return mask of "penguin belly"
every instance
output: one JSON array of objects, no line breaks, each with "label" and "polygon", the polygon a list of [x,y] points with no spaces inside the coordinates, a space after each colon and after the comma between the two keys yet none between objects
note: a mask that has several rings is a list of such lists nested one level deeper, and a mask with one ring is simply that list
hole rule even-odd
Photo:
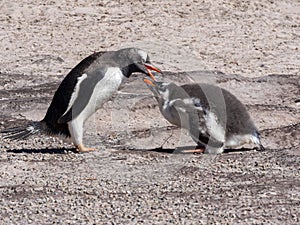
[{"label": "penguin belly", "polygon": [[104,104],[118,89],[121,84],[124,76],[120,70],[115,68],[111,71],[108,70],[104,77],[95,85],[93,92],[85,108],[81,111],[77,117],[68,122],[68,127],[71,134],[71,138],[75,145],[78,145],[82,143],[83,135],[83,128],[84,122]]},{"label": "penguin belly", "polygon": [[103,79],[97,83],[92,94],[88,103],[84,109],[80,114],[79,117],[82,114],[83,117],[87,119],[88,118],[100,108],[105,102],[109,100],[109,99],[118,89],[121,84],[123,79],[121,71],[120,70],[115,73],[120,73],[117,75],[111,74],[105,75]]}]

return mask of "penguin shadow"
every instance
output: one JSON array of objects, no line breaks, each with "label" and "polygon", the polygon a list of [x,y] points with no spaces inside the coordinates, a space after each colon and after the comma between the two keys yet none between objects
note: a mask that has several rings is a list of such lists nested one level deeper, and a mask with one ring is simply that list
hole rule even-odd
[{"label": "penguin shadow", "polygon": [[33,149],[27,148],[29,149],[15,149],[7,150],[8,153],[22,154],[26,153],[24,154],[68,154],[69,152],[78,153],[75,148],[68,149],[66,148],[56,148],[50,149],[46,148],[40,149]]},{"label": "penguin shadow", "polygon": [[[181,146],[183,147],[171,148],[167,148],[159,147],[151,149],[134,149],[137,151],[151,152],[155,152],[171,154],[204,154],[204,148],[198,148],[195,146]],[[256,151],[260,151],[256,148],[246,148],[242,147],[244,148],[232,149],[224,149],[224,151],[222,154],[234,153],[239,152]]]},{"label": "penguin shadow", "polygon": [[261,150],[260,150],[256,147],[252,148],[246,148],[242,147],[244,148],[232,149],[224,149],[224,152],[222,153],[231,153],[240,152],[255,151],[262,152],[260,151],[265,151],[267,149]]},{"label": "penguin shadow", "polygon": [[[131,150],[143,152],[154,152],[172,154],[203,154],[204,152],[204,148],[198,148],[195,146],[185,146],[174,148],[163,148],[162,146],[160,147],[149,149],[129,149]],[[29,149],[31,148],[25,149],[13,149],[5,151],[8,153],[23,154],[67,154],[71,152],[77,154],[83,154],[85,153],[80,153],[74,148],[55,148],[51,149],[47,148],[37,149]],[[237,149],[224,149],[224,152],[221,154],[225,153],[225,154],[237,152],[254,151],[260,151],[256,148],[241,148]],[[123,150],[127,150],[126,147],[125,149],[121,149]]]}]

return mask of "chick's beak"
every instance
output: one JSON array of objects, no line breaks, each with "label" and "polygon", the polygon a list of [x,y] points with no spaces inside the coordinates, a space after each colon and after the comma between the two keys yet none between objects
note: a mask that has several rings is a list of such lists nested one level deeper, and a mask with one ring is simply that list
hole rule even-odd
[{"label": "chick's beak", "polygon": [[[148,75],[151,79],[155,81],[156,80],[154,75],[153,75],[151,71],[155,71],[159,73],[161,73],[161,70],[148,63],[144,63],[144,67],[145,66],[148,73]],[[145,83],[145,80],[144,81]]]},{"label": "chick's beak", "polygon": [[158,84],[155,80],[151,80],[148,78],[144,78],[143,80],[147,85],[150,91],[152,91],[152,92],[154,95],[154,97],[159,98]]},{"label": "chick's beak", "polygon": [[152,81],[146,78],[144,78],[143,81],[147,84],[151,86],[155,86],[155,83]]}]

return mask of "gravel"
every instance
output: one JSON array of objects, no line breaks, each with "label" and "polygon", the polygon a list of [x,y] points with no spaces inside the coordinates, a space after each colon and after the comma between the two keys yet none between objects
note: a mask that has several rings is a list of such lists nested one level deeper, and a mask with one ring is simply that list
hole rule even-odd
[{"label": "gravel", "polygon": [[183,154],[178,147],[195,145],[186,132],[172,126],[160,115],[157,105],[138,74],[127,80],[121,91],[91,118],[87,121],[84,139],[86,145],[99,149],[92,153],[77,154],[68,140],[41,134],[20,142],[0,139],[0,224],[300,224],[300,122],[299,44],[300,4],[296,1],[231,1],[227,0],[207,1],[103,1],[99,2],[83,1],[26,1],[5,0],[0,3],[1,14],[0,103],[0,129],[23,124],[30,120],[40,120],[46,111],[54,92],[67,72],[83,58],[95,51],[116,49],[127,46],[138,46],[149,52],[154,63],[164,70],[164,78],[181,84],[193,81],[213,83],[229,90],[245,104],[260,130],[266,151],[258,152],[247,146],[242,149],[228,151],[222,155]]}]

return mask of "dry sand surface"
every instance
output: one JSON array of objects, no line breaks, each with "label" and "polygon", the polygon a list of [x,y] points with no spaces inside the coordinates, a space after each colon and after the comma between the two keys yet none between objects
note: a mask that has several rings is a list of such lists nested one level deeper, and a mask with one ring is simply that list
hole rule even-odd
[{"label": "dry sand surface", "polygon": [[220,155],[203,155],[183,154],[178,147],[195,145],[186,132],[172,126],[161,116],[155,101],[138,73],[127,80],[122,89],[93,116],[87,122],[84,140],[87,146],[97,147],[98,151],[84,154],[76,154],[67,140],[41,135],[19,142],[0,139],[0,224],[300,224],[300,18],[300,2],[295,0],[277,0],[232,1],[228,0],[178,1],[61,1],[1,0],[0,5],[0,110],[0,129],[17,125],[42,118],[58,85],[71,68],[83,58],[96,51],[115,50],[122,47],[135,46],[142,48],[150,54],[153,62],[165,71],[163,77],[176,83],[201,82],[213,83],[229,90],[245,104],[261,132],[266,151],[260,152],[248,149],[230,150]]}]

